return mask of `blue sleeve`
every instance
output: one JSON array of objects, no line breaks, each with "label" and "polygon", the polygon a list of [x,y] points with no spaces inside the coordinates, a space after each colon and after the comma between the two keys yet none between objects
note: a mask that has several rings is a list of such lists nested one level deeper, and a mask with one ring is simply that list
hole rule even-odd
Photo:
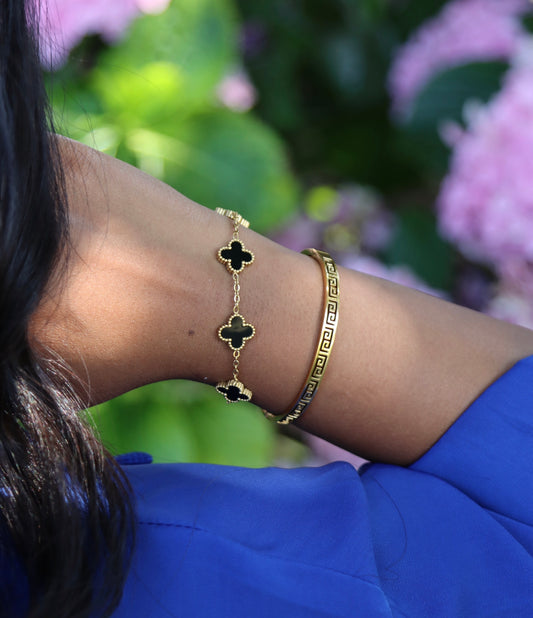
[{"label": "blue sleeve", "polygon": [[138,498],[138,536],[133,565],[120,606],[115,617],[149,616],[155,618],[170,616],[270,618],[274,615],[301,618],[344,616],[391,616],[388,603],[380,587],[370,537],[365,497],[357,472],[347,464],[334,464],[325,467],[293,470],[271,469],[254,470],[210,465],[147,465],[125,466]]},{"label": "blue sleeve", "polygon": [[531,617],[533,604],[533,394],[533,356],[518,362],[484,391],[427,453],[407,469],[379,464],[368,466],[361,476],[367,498],[372,539],[381,585],[396,615],[414,618],[461,616],[495,616]]},{"label": "blue sleeve", "polygon": [[411,466],[412,470],[424,472],[445,480],[491,512],[522,522],[533,525],[533,355],[519,361],[493,383],[477,398],[428,453]]}]

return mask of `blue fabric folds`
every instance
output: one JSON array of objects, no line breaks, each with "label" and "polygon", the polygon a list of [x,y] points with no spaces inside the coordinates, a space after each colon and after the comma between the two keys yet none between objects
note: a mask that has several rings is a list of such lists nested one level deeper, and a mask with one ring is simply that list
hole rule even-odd
[{"label": "blue fabric folds", "polygon": [[124,466],[137,495],[139,528],[134,561],[121,604],[114,616],[121,617],[288,617],[442,617],[533,616],[533,443],[533,356],[522,360],[491,385],[465,412],[431,450],[408,469],[373,463],[360,475],[348,464],[339,463],[319,468],[289,470],[275,469],[252,470],[222,466],[141,464]]},{"label": "blue fabric folds", "polygon": [[380,587],[370,537],[370,529],[364,515],[367,511],[366,498],[352,466],[340,463],[321,468],[290,470],[274,469],[257,470],[201,465],[162,465],[132,466],[128,473],[138,497],[139,530],[135,560],[118,616],[206,616],[281,616],[304,617],[355,616],[363,607],[374,607],[376,616],[391,616],[388,604]]}]

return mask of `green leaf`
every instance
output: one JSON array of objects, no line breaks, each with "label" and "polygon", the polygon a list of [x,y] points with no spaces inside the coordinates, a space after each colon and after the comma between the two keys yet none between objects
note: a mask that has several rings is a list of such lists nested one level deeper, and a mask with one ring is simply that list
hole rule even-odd
[{"label": "green leaf", "polygon": [[101,124],[139,125],[143,118],[149,121],[157,116],[157,109],[164,100],[167,106],[163,111],[163,119],[176,122],[176,118],[212,106],[217,85],[226,73],[237,62],[238,26],[234,8],[230,0],[179,0],[172,3],[166,11],[158,15],[147,15],[136,19],[123,39],[116,45],[108,47],[102,45],[96,56],[85,57],[86,48],[83,44],[65,66],[55,74],[47,76],[47,83],[52,94],[56,116],[60,118],[59,126],[67,133],[83,114],[98,115],[106,110],[113,118]]},{"label": "green leaf", "polygon": [[128,138],[126,146],[137,156],[140,163],[146,157],[162,157],[165,168],[164,179],[192,199],[211,208],[220,207],[236,210],[252,222],[253,228],[259,231],[266,231],[279,225],[296,210],[298,193],[296,183],[289,169],[282,143],[273,132],[250,115],[238,114],[222,109],[191,117],[177,128],[173,137],[148,131],[132,133]]},{"label": "green leaf", "polygon": [[422,131],[435,130],[442,121],[450,120],[461,121],[464,106],[467,101],[472,100],[486,102],[500,89],[502,78],[508,68],[508,63],[496,61],[494,62],[479,62],[471,63],[449,69],[438,74],[429,82],[419,94],[414,102],[410,115],[406,123],[406,128],[412,131]]},{"label": "green leaf", "polygon": [[463,122],[464,105],[469,101],[486,102],[499,90],[503,76],[509,66],[503,62],[475,62],[450,69],[436,75],[419,94],[414,102],[409,116],[400,128],[396,137],[395,148],[409,161],[423,171],[439,175],[446,173],[448,167],[449,149],[439,136],[439,129],[445,121],[453,121],[459,124]]},{"label": "green leaf", "polygon": [[522,24],[527,31],[527,32],[532,33],[533,33],[533,16],[530,12],[530,14],[526,14],[521,16],[521,20]]},{"label": "green leaf", "polygon": [[228,405],[220,396],[207,386],[188,382],[173,381],[147,386],[128,393],[96,408],[92,409],[91,414],[103,441],[115,454],[139,450],[151,453],[156,462],[200,462],[257,467],[271,464],[274,456],[276,436],[275,427],[265,419],[256,407],[250,404]]},{"label": "green leaf", "polygon": [[[149,15],[135,21],[126,39],[119,45],[109,50],[100,61],[99,66],[112,76],[120,72],[133,75],[149,61],[175,64],[187,87],[180,94],[180,98],[175,102],[183,107],[192,107],[201,106],[212,99],[215,87],[229,67],[236,62],[238,39],[237,19],[232,3],[226,0],[181,0],[172,2],[168,9],[160,15]],[[113,81],[108,81],[107,88],[113,89]]]},{"label": "green leaf", "polygon": [[444,290],[450,290],[453,273],[453,252],[449,244],[438,235],[436,219],[433,213],[426,209],[416,208],[410,208],[399,212],[395,232],[384,257],[388,264],[403,264],[411,267],[416,274],[432,287]]},{"label": "green leaf", "polygon": [[305,201],[305,210],[309,217],[317,221],[326,222],[331,221],[336,215],[339,209],[339,192],[328,186],[318,186],[310,190],[307,195]]},{"label": "green leaf", "polygon": [[327,76],[340,96],[345,100],[353,102],[364,93],[366,83],[367,69],[365,51],[360,40],[356,37],[350,36],[349,32],[341,33],[337,32],[331,34],[325,38],[322,44],[322,52],[320,56],[323,60]]},{"label": "green leaf", "polygon": [[[99,98],[109,122],[118,126],[125,132],[133,128],[143,126],[156,126],[175,118],[181,107],[181,95],[186,90],[185,77],[179,67],[172,63],[166,62],[153,62],[143,65],[134,72],[119,70],[112,72],[104,70],[96,69],[94,73],[92,86],[95,93]],[[110,82],[114,86],[109,88]]]},{"label": "green leaf", "polygon": [[197,454],[197,448],[191,434],[188,419],[183,410],[179,400],[179,391],[173,383],[164,383],[138,389],[95,408],[91,412],[102,439],[114,454],[140,450],[149,452],[159,461],[193,461]]},{"label": "green leaf", "polygon": [[244,465],[248,467],[260,467],[272,464],[275,450],[275,427],[265,419],[259,410],[251,404],[228,404],[224,402],[220,403],[220,395],[213,393],[216,399],[209,399],[204,408],[195,412],[191,417],[191,423],[199,449],[199,460],[208,463],[215,463],[229,465]]}]

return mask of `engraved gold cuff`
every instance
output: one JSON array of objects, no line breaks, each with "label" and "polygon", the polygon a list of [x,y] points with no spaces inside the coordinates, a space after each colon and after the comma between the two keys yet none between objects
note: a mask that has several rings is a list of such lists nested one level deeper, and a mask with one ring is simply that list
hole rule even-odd
[{"label": "engraved gold cuff", "polygon": [[269,419],[281,424],[290,424],[300,417],[310,404],[315,396],[326,369],[333,347],[338,323],[339,307],[339,275],[335,263],[328,253],[311,248],[301,252],[316,260],[321,266],[324,284],[324,310],[321,331],[316,352],[314,358],[302,389],[288,412],[278,415],[262,410],[264,415]]}]

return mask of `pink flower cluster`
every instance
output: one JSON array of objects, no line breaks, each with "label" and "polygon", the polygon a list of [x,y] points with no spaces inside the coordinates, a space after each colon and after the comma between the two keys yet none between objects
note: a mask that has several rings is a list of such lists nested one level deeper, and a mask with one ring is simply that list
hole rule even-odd
[{"label": "pink flower cluster", "polygon": [[[390,241],[395,223],[395,215],[385,207],[381,197],[375,191],[360,185],[348,185],[336,190],[330,187],[319,187],[309,193],[306,199],[308,214],[302,215],[276,233],[273,240],[297,252],[309,246],[322,246],[333,252],[344,252],[356,248],[365,253],[373,254],[385,248]],[[325,212],[318,213],[309,208],[310,196],[315,190],[319,192],[325,188],[331,199]]]},{"label": "pink flower cluster", "polygon": [[428,294],[442,298],[446,298],[446,294],[442,291],[431,288],[420,279],[408,266],[402,265],[397,265],[390,267],[386,266],[378,260],[372,257],[364,255],[353,255],[345,257],[338,262],[343,266],[373,276],[382,278],[406,287],[412,288]]},{"label": "pink flower cluster", "polygon": [[162,12],[168,5],[170,0],[101,0],[41,0],[40,4],[41,38],[41,56],[44,65],[50,68],[55,68],[61,65],[66,59],[71,49],[77,45],[86,34],[100,34],[107,42],[113,42],[120,37],[133,19],[143,12],[148,13]]},{"label": "pink flower cluster", "polygon": [[470,120],[468,128],[456,142],[452,155],[450,172],[443,182],[437,204],[440,228],[444,236],[456,243],[467,256],[494,266],[497,273],[509,286],[524,290],[533,296],[533,68],[526,65],[516,67],[508,73],[502,91],[484,108],[480,108]]},{"label": "pink flower cluster", "polygon": [[423,24],[397,53],[389,75],[389,86],[394,112],[400,116],[407,114],[414,99],[428,81],[437,73],[447,68],[470,62],[484,60],[508,59],[514,54],[526,34],[518,18],[519,14],[527,11],[532,6],[528,0],[455,0],[445,5],[436,17]]}]

